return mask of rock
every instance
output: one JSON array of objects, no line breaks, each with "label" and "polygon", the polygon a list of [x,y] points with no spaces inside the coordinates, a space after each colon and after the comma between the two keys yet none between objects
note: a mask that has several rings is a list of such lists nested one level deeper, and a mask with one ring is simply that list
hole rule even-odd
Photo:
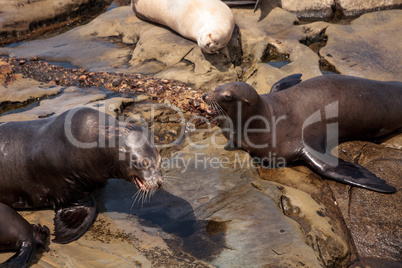
[{"label": "rock", "polygon": [[[133,34],[136,34],[137,28],[128,27],[121,17],[127,18],[132,12],[129,7],[122,7],[116,8],[100,16],[101,18],[106,16],[110,19],[99,25],[99,20],[95,19],[89,24],[75,28],[65,33],[46,39],[24,43],[14,49],[3,48],[7,52],[11,52],[12,55],[20,55],[29,58],[34,57],[51,61],[67,61],[76,66],[95,71],[98,70],[111,71],[116,70],[113,66],[125,66],[129,59],[132,50],[125,46],[120,47],[104,39],[118,37],[121,31],[126,27],[127,31],[123,38],[124,42],[129,39],[129,44],[133,44]],[[115,10],[126,9],[127,12],[120,13],[116,16],[110,16],[115,15]],[[94,38],[99,30],[101,33],[98,40]],[[117,24],[116,21],[123,21],[123,24]],[[90,29],[84,26],[94,26]]]},{"label": "rock", "polygon": [[61,92],[63,88],[59,86],[54,86],[39,82],[35,80],[28,78],[23,78],[22,75],[17,74],[14,78],[15,80],[6,87],[2,84],[0,84],[0,105],[7,102],[12,103],[23,103],[32,100],[39,99],[44,97],[51,96],[57,94]]},{"label": "rock", "polygon": [[[281,208],[271,197],[250,184],[258,178],[249,156],[241,151],[228,152],[222,149],[226,141],[221,135],[214,135],[207,139],[203,138],[205,131],[189,137],[192,142],[177,153],[172,154],[162,151],[163,160],[162,167],[167,173],[165,190],[156,192],[151,201],[144,203],[132,199],[132,192],[128,190],[125,182],[114,180],[110,181],[101,196],[107,211],[119,214],[128,212],[130,204],[135,202],[131,213],[136,215],[137,222],[147,229],[146,233],[161,236],[176,251],[186,252],[208,264],[218,267],[248,266],[257,267],[268,265],[279,267],[296,266],[321,267],[313,249],[306,244],[306,239],[295,221],[283,215]],[[277,197],[281,194],[276,185],[265,182],[266,191]],[[216,128],[211,131],[216,134]],[[112,194],[117,191],[119,195]]]},{"label": "rock", "polygon": [[[328,62],[329,66],[334,66],[339,73],[348,74],[369,78],[392,79],[396,80],[399,76],[398,63],[398,47],[400,35],[396,34],[400,11],[396,10],[368,14],[354,21],[349,25],[335,25],[324,22],[296,25],[298,21],[297,16],[280,8],[275,8],[262,21],[249,9],[232,8],[238,28],[237,27],[229,45],[218,54],[204,55],[194,42],[187,40],[165,28],[139,20],[129,7],[119,7],[103,14],[88,24],[52,38],[29,42],[14,48],[0,48],[0,54],[7,54],[11,56],[34,57],[54,61],[69,61],[74,65],[93,71],[101,71],[149,74],[162,79],[177,80],[204,90],[210,90],[223,83],[239,80],[247,82],[256,88],[259,93],[268,93],[272,85],[282,78],[295,73],[301,73],[304,80],[321,75],[320,60]],[[324,40],[326,35],[330,38],[324,48],[312,50],[315,40]],[[376,37],[367,25],[374,25],[382,37],[380,44],[376,45]],[[370,70],[371,75],[365,75],[361,69]],[[382,58],[386,59],[393,64],[383,64]],[[360,44],[359,35],[365,44]],[[350,41],[344,39],[350,35]],[[360,34],[351,35],[352,31]],[[351,42],[347,47],[344,42]],[[271,59],[274,55],[279,59]]]},{"label": "rock", "polygon": [[390,138],[382,142],[381,145],[383,145],[383,146],[395,149],[397,149],[401,150],[402,148],[402,135],[397,135],[395,136]]},{"label": "rock", "polygon": [[[167,29],[142,21],[136,17],[130,7],[119,7],[99,16],[90,23],[74,29],[63,34],[44,40],[32,41],[11,49],[0,49],[0,54],[8,53],[13,56],[34,57],[51,61],[67,61],[77,66],[93,71],[129,72],[134,73],[152,74],[157,77],[185,82],[198,88],[210,88],[222,83],[232,81],[238,78],[227,49],[217,55],[204,55],[195,43],[183,38]],[[117,42],[120,46],[113,44]],[[171,53],[173,49],[175,53]]]},{"label": "rock", "polygon": [[106,98],[106,95],[98,89],[89,89],[85,90],[75,87],[69,87],[64,90],[62,94],[52,99],[48,99],[40,101],[39,105],[29,110],[0,116],[0,122],[17,121],[37,120],[37,119],[49,117],[58,115],[64,112],[73,108]]},{"label": "rock", "polygon": [[109,1],[95,0],[62,0],[58,1],[48,0],[33,0],[29,1],[15,0],[9,0],[5,1],[2,1],[0,9],[1,16],[0,19],[0,43],[4,42],[5,43],[12,41],[20,40],[24,34],[30,33],[28,35],[34,36],[44,32],[44,31],[61,27],[67,19],[72,19],[80,17],[89,12],[101,11]]},{"label": "rock", "polygon": [[[397,188],[397,193],[388,195],[353,187],[330,180],[322,179],[310,169],[303,166],[299,167],[276,169],[270,169],[258,168],[262,178],[280,184],[284,190],[295,189],[300,190],[301,197],[296,190],[285,199],[287,205],[288,215],[300,223],[303,229],[307,226],[306,236],[310,238],[308,232],[313,231],[317,240],[310,240],[314,248],[325,248],[328,252],[319,251],[318,257],[323,260],[326,265],[338,267],[347,265],[347,260],[350,253],[352,254],[351,262],[362,259],[362,266],[376,263],[375,267],[390,267],[400,260],[400,245],[401,233],[399,212],[402,208],[400,187],[401,189],[402,160],[401,141],[402,135],[398,135],[382,143],[393,148],[391,148],[366,142],[357,141],[342,143],[338,148],[334,148],[332,152],[338,151],[339,156],[344,160],[357,163],[365,167],[391,185]],[[321,223],[313,218],[309,219],[315,213],[305,213],[300,206],[294,204],[298,201],[290,201],[294,198],[298,200],[307,193],[319,204],[325,205],[325,213],[318,213],[330,218],[327,222],[327,233],[322,229],[326,224]],[[347,245],[348,232],[350,232],[353,240],[353,247]],[[307,210],[315,206],[309,205],[303,208]],[[341,258],[327,258],[337,255]],[[309,204],[306,199],[301,204]],[[308,224],[302,224],[307,220],[311,222]],[[346,251],[350,247],[350,252]],[[284,200],[282,196],[282,204]]]},{"label": "rock", "polygon": [[[225,139],[219,134],[211,134],[197,128],[200,121],[188,121],[192,114],[186,113],[181,118],[178,102],[191,104],[194,112],[206,105],[199,100],[200,93],[182,85],[170,86],[172,78],[209,90],[222,83],[238,80],[246,81],[256,87],[260,93],[268,93],[273,83],[288,75],[302,73],[302,80],[321,75],[320,60],[324,59],[335,66],[337,72],[382,80],[400,80],[400,72],[397,68],[400,64],[400,10],[369,13],[353,21],[348,25],[337,25],[319,21],[300,25],[297,16],[281,8],[275,8],[265,17],[260,17],[249,9],[232,9],[238,26],[229,45],[217,55],[203,55],[196,44],[164,28],[142,21],[135,17],[130,7],[120,7],[106,13],[87,24],[55,37],[26,43],[14,48],[0,48],[0,53],[58,61],[68,61],[81,68],[90,69],[62,73],[76,81],[98,78],[113,87],[123,87],[129,91],[131,85],[139,92],[145,92],[161,102],[177,104],[168,108],[159,106],[152,108],[153,103],[149,96],[137,95],[133,98],[106,98],[105,92],[93,87],[87,88],[68,87],[56,97],[36,102],[25,108],[0,116],[0,121],[36,119],[53,116],[76,106],[89,106],[130,121],[149,127],[162,154],[166,185],[151,197],[132,196],[136,193],[134,185],[124,181],[111,180],[98,196],[100,214],[97,221],[84,237],[68,245],[50,244],[50,252],[45,252],[34,267],[81,266],[158,267],[162,266],[185,267],[192,265],[199,267],[255,266],[292,267],[345,267],[361,258],[369,265],[397,262],[400,249],[400,222],[401,134],[378,145],[364,142],[341,143],[339,155],[347,160],[360,163],[398,188],[398,194],[386,195],[355,188],[322,178],[308,168],[299,166],[279,169],[258,169],[248,162],[251,158],[244,152],[222,150]],[[21,98],[11,86],[22,77],[11,72],[10,67],[0,62],[0,82],[8,93],[7,98],[22,101],[33,94],[48,94],[51,86],[26,79],[34,93],[25,92]],[[26,212],[34,221],[51,226],[53,211]],[[115,72],[137,73],[140,71],[162,79],[148,84],[146,76],[136,75],[136,79],[143,79],[133,84],[123,75],[116,76]],[[19,59],[13,63],[28,76],[33,75],[31,61]],[[46,65],[43,81],[57,84],[56,76],[49,72],[54,66]],[[352,57],[358,64],[350,67],[346,57]],[[95,73],[96,69],[113,73],[113,78],[106,73]],[[204,128],[209,129],[210,125],[204,123]],[[125,108],[131,101],[136,103]]]},{"label": "rock", "polygon": [[[388,195],[357,188],[351,188],[347,186],[334,183],[330,184],[337,202],[346,224],[350,231],[358,252],[363,261],[366,259],[376,259],[381,263],[386,263],[394,261],[401,261],[401,247],[400,243],[402,235],[401,227],[400,212],[402,208],[402,151],[385,147],[371,143],[363,142],[347,142],[339,146],[339,156],[349,161],[354,161],[363,166],[381,178],[387,181],[387,183],[397,188],[397,193]],[[398,135],[400,139],[402,135]]]},{"label": "rock", "polygon": [[400,66],[400,62],[402,62],[402,56],[400,52],[402,48],[402,29],[400,26],[402,23],[402,10],[391,10],[366,14],[355,20],[349,25],[329,25],[325,32],[328,37],[328,41],[325,47],[320,50],[321,57],[337,70],[339,73],[349,75],[384,81],[401,81],[402,73]]},{"label": "rock", "polygon": [[[317,257],[322,263],[324,267],[345,267],[349,265],[351,253],[353,253],[349,243],[348,231],[339,212],[337,207],[334,203],[331,190],[323,179],[308,168],[303,166],[298,167],[274,169],[259,168],[260,177],[274,183],[280,189],[281,193],[276,196],[268,193],[278,204],[282,209],[284,214],[293,219],[299,223],[306,237],[309,245],[316,250]],[[266,192],[265,187],[266,181],[258,181],[253,183],[256,188]]]},{"label": "rock", "polygon": [[[307,38],[314,39],[318,37],[323,30],[329,25],[323,22],[318,22],[305,25],[294,25],[298,20],[296,16],[279,8],[275,8],[267,17],[260,21],[255,17],[252,16],[252,10],[233,10],[240,33],[242,37],[242,49],[244,57],[249,59],[250,63],[246,68],[242,80],[253,86],[260,94],[269,93],[271,86],[279,80],[289,75],[296,73],[303,73],[302,79],[304,80],[321,75],[319,64],[319,58],[317,54],[307,46],[304,45],[299,41]],[[271,62],[265,60],[270,53],[287,56],[290,63],[282,67],[278,68],[270,65]]]},{"label": "rock", "polygon": [[260,6],[261,14],[261,18],[264,18],[274,7],[280,7],[287,11],[291,12],[301,19],[311,19],[316,20],[318,19],[329,20],[334,18],[341,19],[352,17],[356,17],[365,13],[389,9],[400,9],[402,6],[402,2],[399,0],[372,0],[368,1],[364,0],[327,0],[323,1],[315,0],[305,0],[301,1],[293,0],[283,0],[279,1],[271,0],[262,0]]},{"label": "rock", "polygon": [[305,0],[301,1],[295,0],[282,0],[282,8],[287,11],[291,12],[301,19],[327,19],[332,18],[333,14],[333,7],[335,4],[335,0],[324,0],[326,1],[318,0]]},{"label": "rock", "polygon": [[92,102],[88,104],[83,105],[83,106],[91,108],[110,115],[116,118],[117,118],[117,116],[121,114],[124,108],[125,107],[136,101],[132,98],[128,98],[116,97],[112,98],[94,102]]},{"label": "rock", "polygon": [[373,0],[369,1],[365,0],[336,0],[338,6],[337,9],[342,13],[344,17],[356,17],[365,13],[374,11],[378,11],[388,9],[400,9],[402,6],[402,0]]},{"label": "rock", "polygon": [[23,105],[29,104],[31,102],[47,97],[57,94],[61,92],[63,88],[59,86],[56,86],[43,83],[37,81],[29,78],[25,78],[20,74],[14,74],[12,71],[11,65],[1,60],[0,61],[0,113],[4,113],[4,111],[16,107]]},{"label": "rock", "polygon": [[[162,264],[166,267],[186,267],[187,264],[183,259],[173,253],[169,248],[162,238],[157,235],[147,232],[147,228],[142,226],[133,216],[114,213],[100,213],[92,226],[83,237],[76,241],[64,245],[60,244],[50,243],[48,246],[49,251],[45,252],[37,251],[37,255],[33,258],[33,268],[55,267],[161,267]],[[49,210],[45,210],[34,212],[20,212],[30,223],[38,223],[48,226],[50,230],[53,230],[53,222],[54,212]],[[187,258],[198,267],[211,267],[189,256]],[[0,263],[13,255],[11,254],[0,254]],[[113,218],[107,216],[112,214]]]}]

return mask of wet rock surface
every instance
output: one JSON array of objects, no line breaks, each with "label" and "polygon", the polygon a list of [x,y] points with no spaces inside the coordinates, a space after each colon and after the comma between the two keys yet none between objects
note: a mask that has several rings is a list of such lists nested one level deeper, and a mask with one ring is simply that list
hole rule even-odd
[{"label": "wet rock surface", "polygon": [[398,0],[392,0],[368,1],[360,0],[356,1],[350,0],[339,0],[334,2],[338,3],[337,4],[341,13],[347,17],[354,17],[358,16],[367,12],[377,11],[381,10],[397,8],[401,8],[402,4],[402,1]]},{"label": "wet rock surface", "polygon": [[[217,55],[204,55],[195,43],[182,38],[169,30],[137,19],[129,7],[115,8],[87,24],[55,37],[0,49],[0,54],[24,58],[1,58],[0,63],[0,122],[19,120],[41,120],[77,106],[88,106],[149,128],[164,160],[162,164],[166,179],[165,187],[146,200],[136,195],[135,186],[125,181],[112,179],[97,195],[99,215],[91,229],[80,239],[67,245],[48,244],[48,251],[37,254],[32,267],[330,267],[366,266],[379,267],[399,267],[401,263],[401,200],[402,134],[397,135],[378,144],[358,141],[341,144],[338,149],[340,158],[361,164],[399,190],[396,194],[386,195],[351,187],[324,179],[305,166],[276,169],[266,169],[253,165],[245,152],[223,150],[225,140],[209,118],[204,117],[206,105],[201,100],[202,93],[224,82],[239,80],[249,82],[261,93],[268,93],[273,83],[290,74],[303,73],[303,80],[320,75],[329,69],[340,73],[381,80],[400,80],[400,10],[376,12],[364,15],[347,25],[340,25],[319,21],[300,25],[296,14],[272,6],[269,14],[262,16],[268,2],[263,0],[261,14],[254,14],[251,9],[233,8],[237,26],[229,46]],[[54,211],[21,211],[31,223],[46,224],[52,231]],[[61,67],[41,60],[69,62],[71,68]],[[0,254],[0,263],[13,254]]]},{"label": "wet rock surface", "polygon": [[[98,17],[88,24],[51,38],[24,43],[14,48],[0,48],[0,54],[19,57],[43,59],[49,61],[67,61],[79,68],[83,68],[89,72],[99,71],[117,73],[138,73],[149,75],[155,78],[179,81],[198,89],[208,91],[223,83],[238,80],[244,81],[252,85],[261,93],[267,93],[275,82],[284,77],[296,73],[301,73],[303,80],[318,76],[327,71],[381,80],[399,80],[401,73],[398,62],[400,62],[400,38],[399,29],[401,10],[395,10],[378,12],[367,14],[355,20],[349,25],[337,25],[325,22],[317,22],[299,25],[298,17],[280,8],[275,8],[262,20],[250,9],[233,8],[237,26],[229,46],[216,55],[204,55],[195,43],[185,39],[165,28],[139,20],[128,6],[114,9]],[[92,79],[85,79],[82,75],[77,76],[90,84]],[[118,85],[120,81],[114,80],[114,85]]]},{"label": "wet rock surface", "polygon": [[[337,72],[344,74],[385,81],[400,81],[402,72],[399,66],[402,60],[402,56],[400,52],[400,45],[396,45],[402,43],[402,29],[398,26],[402,23],[401,10],[391,10],[366,14],[357,19],[352,21],[349,25],[329,25],[325,32],[328,38],[327,44],[319,52],[324,61],[328,63],[335,68]],[[394,36],[394,38],[389,37]]]},{"label": "wet rock surface", "polygon": [[83,90],[75,87],[71,87],[63,90],[63,94],[49,100],[43,100],[39,102],[37,107],[18,113],[14,113],[3,115],[0,120],[1,122],[12,121],[23,121],[34,120],[59,115],[65,111],[69,110],[82,104],[84,105],[102,99],[103,99],[107,96],[101,92],[97,90],[90,91],[84,93]]},{"label": "wet rock surface", "polygon": [[[154,75],[156,77],[178,80],[197,87],[212,88],[218,83],[227,82],[238,78],[228,55],[227,48],[223,52],[213,56],[203,54],[196,43],[183,38],[169,30],[140,20],[134,14],[131,7],[120,7],[107,12],[83,27],[78,27],[68,32],[46,40],[39,40],[20,45],[18,49],[12,52],[12,56],[34,57],[54,61],[68,61],[77,66],[93,71],[131,72]],[[172,49],[176,53],[171,53]]]},{"label": "wet rock surface", "polygon": [[14,42],[41,35],[49,31],[74,24],[77,24],[88,17],[98,13],[109,3],[113,0],[61,0],[57,1],[49,0],[32,0],[28,1],[16,0],[8,0],[6,1],[1,1],[0,10],[0,43],[7,43]]},{"label": "wet rock surface", "polygon": [[[323,179],[308,168],[304,166],[294,168],[273,169],[259,168],[259,173],[262,179],[275,183],[281,190],[281,195],[276,196],[276,200],[282,209],[284,214],[293,219],[300,224],[303,232],[307,238],[307,243],[316,250],[317,257],[325,267],[343,267],[348,266],[350,259],[355,260],[355,252],[348,238],[349,233],[343,222],[333,198],[331,189]],[[259,182],[255,186],[259,188]],[[264,180],[263,183],[268,183]]]},{"label": "wet rock surface", "polygon": [[205,114],[206,104],[202,102],[201,98],[203,91],[186,86],[185,84],[170,80],[154,78],[139,74],[130,74],[97,72],[90,72],[84,69],[78,69],[66,68],[54,65],[34,59],[27,59],[3,58],[0,62],[4,71],[3,79],[5,82],[4,87],[8,86],[9,83],[17,78],[31,78],[46,84],[50,87],[57,85],[64,87],[75,86],[75,87],[84,86],[91,86],[103,88],[116,91],[122,94],[129,93],[143,93],[160,102],[169,102],[181,108],[181,110]]},{"label": "wet rock surface", "polygon": [[402,6],[402,2],[399,0],[368,1],[362,0],[354,1],[356,0],[327,0],[323,1],[317,0],[305,0],[301,1],[293,0],[280,0],[282,1],[274,0],[269,1],[267,0],[262,0],[260,5],[261,13],[261,18],[267,15],[274,7],[280,7],[287,11],[291,12],[296,15],[301,19],[317,20],[318,19],[330,20],[334,19],[336,20],[346,18],[355,17],[370,12],[390,9],[399,8]]},{"label": "wet rock surface", "polygon": [[[352,161],[364,166],[381,178],[385,179],[390,184],[397,188],[397,193],[390,195],[385,195],[337,184],[331,182],[330,186],[332,190],[346,224],[350,231],[359,254],[363,259],[367,259],[368,263],[372,259],[388,260],[390,268],[401,261],[401,219],[400,214],[396,212],[402,210],[402,195],[401,191],[402,169],[402,153],[400,149],[388,148],[373,143],[361,142],[350,142],[339,145],[340,156],[347,161]],[[402,135],[399,135],[399,140]]]},{"label": "wet rock surface", "polygon": [[[269,196],[256,189],[249,183],[258,179],[256,171],[248,165],[250,158],[243,152],[234,152],[228,153],[220,148],[212,147],[214,141],[222,147],[226,141],[221,135],[203,140],[204,132],[192,137],[197,142],[169,155],[163,165],[176,167],[167,171],[166,176],[167,181],[165,191],[157,192],[150,203],[143,204],[140,208],[134,207],[131,213],[135,214],[155,233],[160,233],[172,248],[183,251],[217,267],[249,266],[260,267],[268,264],[282,266],[303,263],[311,267],[319,267],[320,264],[315,257],[314,251],[305,243],[305,239],[297,226],[291,219],[284,217],[279,207]],[[105,190],[104,196],[106,211],[113,211],[122,212],[121,202],[128,204],[133,203],[132,192],[126,193],[122,190],[125,186],[117,181],[111,181],[107,187],[114,189],[122,194],[118,197]],[[279,192],[276,185],[271,184],[268,191]],[[206,166],[204,160],[210,162]],[[287,246],[292,242],[292,248]]]}]

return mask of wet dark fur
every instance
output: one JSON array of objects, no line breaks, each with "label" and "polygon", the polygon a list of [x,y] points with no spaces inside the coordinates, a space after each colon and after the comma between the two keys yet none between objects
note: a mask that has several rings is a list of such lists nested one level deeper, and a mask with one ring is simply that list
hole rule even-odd
[{"label": "wet dark fur", "polygon": [[[258,159],[266,158],[270,153],[285,159],[287,164],[302,160],[323,176],[340,182],[384,193],[391,193],[397,190],[389,185],[366,169],[359,165],[343,161],[332,156],[329,152],[332,147],[342,141],[373,138],[378,138],[396,131],[402,128],[402,82],[383,82],[342,75],[326,75],[314,78],[300,83],[300,75],[292,75],[276,83],[269,94],[260,95],[248,84],[239,82],[229,83],[221,86],[203,96],[204,101],[215,107],[214,111],[226,116],[220,118],[220,126],[224,129],[229,127],[229,117],[235,127],[233,132],[223,130],[223,133],[229,142],[227,147],[242,148]],[[270,144],[265,148],[256,148],[247,143],[242,135],[245,122],[253,116],[261,116],[265,118],[271,123],[271,129],[262,133],[253,133],[248,136],[253,144]],[[327,132],[327,127],[334,124],[338,124],[338,138],[333,138]],[[254,120],[248,127],[252,129],[266,129],[265,125],[262,120]],[[321,117],[319,121],[303,126],[314,115]],[[331,117],[331,110],[335,106],[338,112],[335,117]],[[275,124],[276,133],[272,136],[274,120],[280,120]],[[241,116],[238,116],[239,108],[240,104]],[[337,162],[336,166],[328,163]],[[240,126],[241,133],[236,129]],[[281,116],[286,118],[280,121]],[[321,154],[318,158],[316,153]]]},{"label": "wet dark fur", "polygon": [[6,205],[0,203],[0,251],[17,251],[16,254],[0,265],[1,268],[21,268],[28,267],[31,260],[35,254],[37,247],[45,248],[45,243],[50,232],[47,226],[35,225],[31,225],[13,209]]},{"label": "wet dark fur", "polygon": [[[29,208],[52,207],[56,213],[54,220],[55,228],[53,243],[68,243],[81,237],[93,223],[96,215],[96,204],[92,194],[94,190],[104,185],[109,178],[122,178],[142,187],[141,191],[146,192],[153,191],[161,187],[163,180],[160,168],[160,155],[151,142],[150,134],[141,127],[133,124],[120,122],[110,116],[88,108],[79,108],[66,112],[56,117],[35,121],[0,123],[0,202],[15,208]],[[94,142],[95,146],[91,148],[84,148],[74,145],[68,140],[65,128],[66,124],[71,127],[71,133],[77,141],[88,144]],[[146,138],[144,146],[134,149],[130,146],[135,145],[136,139],[142,135]],[[130,157],[138,162],[148,159],[149,166],[131,166]],[[0,221],[6,220],[0,216]]]}]

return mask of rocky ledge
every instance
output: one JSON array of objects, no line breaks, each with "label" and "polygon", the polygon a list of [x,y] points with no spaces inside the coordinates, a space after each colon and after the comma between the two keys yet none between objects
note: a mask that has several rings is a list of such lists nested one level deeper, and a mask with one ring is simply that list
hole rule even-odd
[{"label": "rocky ledge", "polygon": [[[164,159],[164,169],[167,180],[166,187],[145,204],[133,203],[134,185],[112,179],[98,197],[100,214],[93,227],[79,240],[67,245],[48,244],[48,251],[37,255],[33,267],[202,267],[267,266],[280,267],[346,267],[351,266],[400,267],[401,231],[400,221],[402,180],[402,134],[397,135],[378,144],[360,141],[344,143],[335,149],[341,158],[362,165],[398,189],[398,193],[386,195],[355,188],[324,179],[304,166],[267,170],[251,164],[249,156],[243,152],[229,152],[221,148],[225,141],[211,121],[204,117],[205,106],[200,99],[202,93],[228,81],[246,81],[263,93],[268,93],[271,85],[281,78],[294,73],[303,73],[302,80],[320,75],[328,71],[381,80],[401,80],[401,10],[392,10],[369,13],[345,24],[323,22],[301,23],[295,14],[276,7],[263,17],[264,8],[255,15],[251,9],[233,8],[237,27],[229,46],[217,55],[204,55],[195,44],[164,28],[142,21],[135,17],[130,7],[119,7],[103,14],[87,24],[51,38],[22,43],[18,46],[1,48],[0,54],[8,56],[0,60],[0,122],[19,120],[38,120],[56,115],[71,107],[88,106],[111,114],[123,120],[128,118],[151,129]],[[52,226],[53,211],[21,212],[31,222]],[[69,62],[69,68],[60,67],[61,62]],[[207,161],[208,165],[200,167],[200,159]],[[0,254],[0,262],[11,255]],[[220,146],[211,147],[212,142]]]}]

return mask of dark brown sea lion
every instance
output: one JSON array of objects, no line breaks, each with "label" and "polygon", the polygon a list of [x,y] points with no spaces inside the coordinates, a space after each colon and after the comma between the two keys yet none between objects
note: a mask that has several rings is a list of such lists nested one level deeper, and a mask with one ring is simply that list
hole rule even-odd
[{"label": "dark brown sea lion", "polygon": [[218,87],[212,92],[206,93],[203,97],[204,101],[212,106],[208,111],[216,116],[219,112],[224,116],[218,117],[224,135],[229,141],[229,147],[241,148],[248,152],[262,163],[271,167],[275,167],[274,161],[280,159],[287,164],[300,160],[304,161],[320,174],[330,179],[347,184],[385,193],[392,193],[397,190],[389,185],[362,166],[341,160],[330,153],[330,149],[340,142],[348,140],[377,138],[389,134],[402,128],[402,82],[383,82],[342,75],[324,75],[300,83],[300,75],[293,75],[276,83],[269,94],[259,95],[250,85],[240,82],[229,83]]},{"label": "dark brown sea lion", "polygon": [[[138,189],[145,193],[152,192],[162,186],[163,180],[160,168],[161,157],[151,141],[151,137],[147,131],[138,125],[120,122],[110,116],[88,108],[78,108],[63,113],[57,117],[33,121],[0,123],[0,202],[15,208],[26,208],[53,207],[56,213],[54,220],[55,228],[53,241],[57,243],[68,243],[81,237],[93,223],[96,215],[96,207],[93,195],[94,190],[104,185],[109,178],[122,178],[135,184]],[[0,217],[0,221],[6,220]]]},{"label": "dark brown sea lion", "polygon": [[5,268],[23,268],[28,266],[32,258],[35,254],[37,246],[40,246],[44,248],[47,238],[50,232],[46,226],[36,225],[30,224],[19,214],[15,210],[8,206],[0,203],[0,251],[17,251],[17,253],[5,262],[0,264],[0,267]]}]

